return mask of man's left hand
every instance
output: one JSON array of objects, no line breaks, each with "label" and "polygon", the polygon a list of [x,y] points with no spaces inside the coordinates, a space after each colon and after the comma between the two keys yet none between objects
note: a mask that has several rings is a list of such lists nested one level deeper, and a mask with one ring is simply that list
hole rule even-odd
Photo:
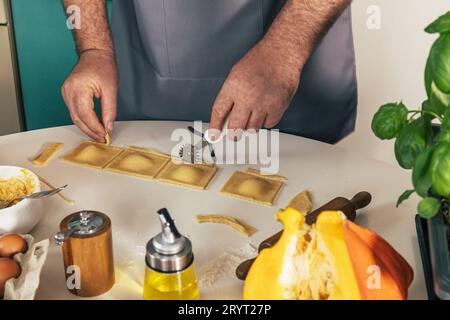
[{"label": "man's left hand", "polygon": [[263,40],[247,53],[232,69],[213,105],[210,127],[211,138],[218,137],[225,121],[229,115],[228,129],[258,130],[264,127],[271,128],[278,124],[297,90],[300,80],[301,70],[280,54],[280,48],[267,43]]}]

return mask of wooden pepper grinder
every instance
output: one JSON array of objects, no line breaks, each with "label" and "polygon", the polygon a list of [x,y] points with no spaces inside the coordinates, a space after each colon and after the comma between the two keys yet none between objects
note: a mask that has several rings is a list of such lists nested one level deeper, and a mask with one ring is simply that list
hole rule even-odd
[{"label": "wooden pepper grinder", "polygon": [[112,243],[111,225],[111,221],[105,214],[94,211],[80,211],[72,214],[63,219],[60,225],[60,231],[54,237],[57,244],[62,246],[66,280],[66,285],[69,291],[76,295],[83,297],[94,297],[109,291],[114,284],[115,280]]}]

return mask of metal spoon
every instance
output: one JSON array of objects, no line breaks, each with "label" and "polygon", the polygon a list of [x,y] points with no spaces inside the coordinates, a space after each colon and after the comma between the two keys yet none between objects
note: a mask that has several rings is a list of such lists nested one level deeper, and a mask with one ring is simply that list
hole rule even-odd
[{"label": "metal spoon", "polygon": [[32,199],[41,199],[49,197],[54,195],[58,193],[67,187],[69,185],[66,185],[55,189],[44,191],[39,192],[27,195],[25,195],[21,196],[9,201],[4,200],[0,200],[0,209],[3,209],[9,207],[11,203],[12,203],[17,200]]}]

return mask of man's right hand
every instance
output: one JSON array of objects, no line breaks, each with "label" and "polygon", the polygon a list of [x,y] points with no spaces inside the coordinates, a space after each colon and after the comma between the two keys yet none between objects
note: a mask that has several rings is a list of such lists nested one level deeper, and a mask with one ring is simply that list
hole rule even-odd
[{"label": "man's right hand", "polygon": [[[94,49],[85,51],[81,54],[78,63],[64,83],[62,87],[62,94],[65,102],[70,112],[72,121],[89,137],[99,142],[105,142],[106,129],[111,133],[116,116],[118,83],[118,73],[114,55],[111,51]],[[98,98],[101,102],[102,124],[100,122],[94,110],[94,98]]]}]

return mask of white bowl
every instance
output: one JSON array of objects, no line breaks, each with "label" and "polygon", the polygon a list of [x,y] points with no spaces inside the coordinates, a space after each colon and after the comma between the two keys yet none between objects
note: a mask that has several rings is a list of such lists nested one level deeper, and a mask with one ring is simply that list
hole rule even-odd
[{"label": "white bowl", "polygon": [[[33,200],[25,199],[10,207],[4,209],[0,209],[0,234],[5,233],[14,233],[27,234],[32,230],[41,219],[43,215],[42,204],[40,200]],[[3,180],[12,178],[21,174],[21,170],[25,170],[34,177],[34,192],[41,192],[41,187],[39,179],[35,174],[28,170],[23,168],[10,166],[0,166],[0,179]]]}]

